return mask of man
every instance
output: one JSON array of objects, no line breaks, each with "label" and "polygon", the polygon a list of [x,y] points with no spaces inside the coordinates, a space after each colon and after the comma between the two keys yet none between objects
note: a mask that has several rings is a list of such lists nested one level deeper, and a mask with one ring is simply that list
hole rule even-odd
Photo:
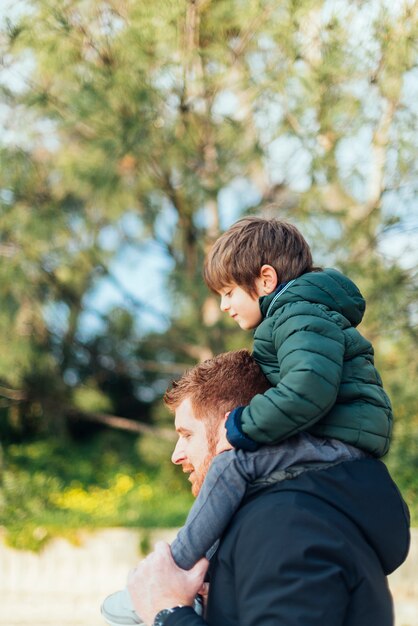
[{"label": "man", "polygon": [[[215,626],[282,626],[393,626],[393,607],[385,576],[404,562],[409,546],[409,521],[407,509],[382,463],[371,458],[306,468],[292,480],[279,480],[273,476],[250,486],[243,503],[223,535],[218,549],[211,560],[209,593],[205,619],[196,614],[192,607],[195,596],[201,589],[208,563],[204,558],[188,571],[178,568],[172,559],[169,546],[162,543],[131,573],[128,586],[136,611],[148,626],[202,626],[206,623]],[[224,446],[222,434],[225,414],[230,408],[248,402],[246,395],[260,392],[266,380],[245,350],[218,356],[190,370],[166,395],[166,402],[175,412],[175,424],[179,438],[171,459],[188,473],[194,495],[198,493],[212,458]]]}]

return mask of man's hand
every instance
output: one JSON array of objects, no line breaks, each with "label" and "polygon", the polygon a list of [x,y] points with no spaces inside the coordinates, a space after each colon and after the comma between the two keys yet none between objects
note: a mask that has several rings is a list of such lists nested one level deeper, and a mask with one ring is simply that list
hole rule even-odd
[{"label": "man's hand", "polygon": [[202,585],[208,565],[207,559],[202,559],[190,570],[184,570],[178,567],[172,557],[169,545],[164,542],[158,542],[155,546],[155,550],[142,561],[135,569],[130,572],[128,579],[128,588],[135,610],[147,626],[152,626],[156,613],[165,608],[171,608],[178,605],[187,605],[192,606],[195,597]]}]

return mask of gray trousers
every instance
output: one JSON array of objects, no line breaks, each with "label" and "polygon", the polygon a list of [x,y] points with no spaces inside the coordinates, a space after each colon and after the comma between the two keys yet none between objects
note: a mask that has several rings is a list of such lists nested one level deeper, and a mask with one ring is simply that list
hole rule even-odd
[{"label": "gray trousers", "polygon": [[298,473],[324,465],[362,458],[369,456],[362,451],[338,440],[318,438],[306,433],[301,433],[276,445],[264,446],[253,452],[232,449],[214,457],[201,489],[190,511],[185,524],[171,544],[171,549],[174,560],[182,569],[189,569],[201,558],[206,555],[210,557],[215,545],[240,505],[249,484],[262,478],[266,478],[274,473],[276,480],[289,478],[293,473],[284,471],[298,466]]}]

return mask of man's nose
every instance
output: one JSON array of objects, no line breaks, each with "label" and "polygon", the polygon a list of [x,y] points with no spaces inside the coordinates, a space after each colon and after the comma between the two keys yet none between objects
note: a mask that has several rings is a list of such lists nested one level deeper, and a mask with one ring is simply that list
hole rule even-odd
[{"label": "man's nose", "polygon": [[179,440],[176,445],[172,454],[171,459],[172,463],[175,464],[181,464],[185,459],[185,455],[180,444],[180,440]]}]

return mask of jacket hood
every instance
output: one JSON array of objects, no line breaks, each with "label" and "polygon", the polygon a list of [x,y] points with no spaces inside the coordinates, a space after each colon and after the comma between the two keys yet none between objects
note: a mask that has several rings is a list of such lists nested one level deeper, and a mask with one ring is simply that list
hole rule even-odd
[{"label": "jacket hood", "polygon": [[356,285],[351,280],[335,269],[328,268],[317,272],[309,272],[280,287],[273,293],[260,298],[260,307],[263,317],[269,317],[278,309],[287,304],[301,301],[305,301],[326,306],[330,310],[335,311],[344,316],[352,326],[357,326],[362,320],[365,310],[365,301]]},{"label": "jacket hood", "polygon": [[[354,523],[378,556],[386,576],[390,574],[405,561],[409,550],[410,540],[409,524],[410,520],[408,508],[384,464],[376,459],[366,458],[366,459],[344,462],[324,470],[313,470],[305,472],[294,479],[282,481],[273,486],[264,488],[267,492],[279,490],[301,491],[317,497],[342,513]],[[262,488],[260,483],[258,490]]]}]

